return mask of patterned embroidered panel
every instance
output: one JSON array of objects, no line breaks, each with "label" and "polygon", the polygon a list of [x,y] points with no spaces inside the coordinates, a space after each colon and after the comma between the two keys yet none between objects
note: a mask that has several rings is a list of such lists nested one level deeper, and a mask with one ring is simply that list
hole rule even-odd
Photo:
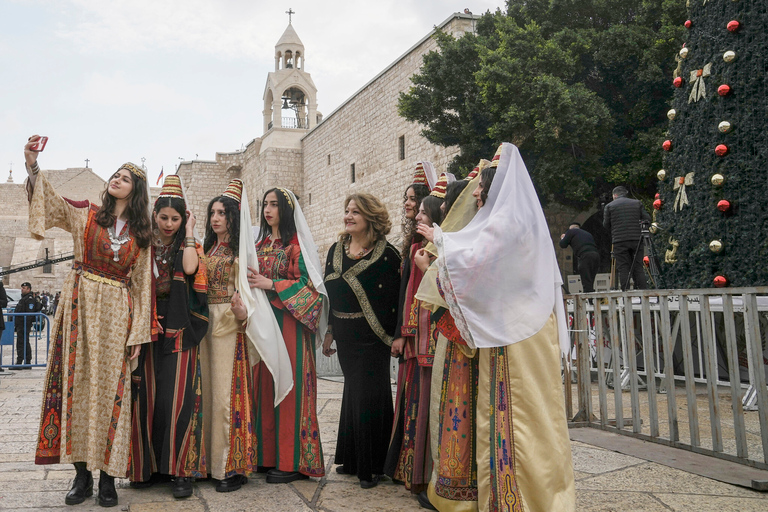
[{"label": "patterned embroidered panel", "polygon": [[254,434],[253,399],[251,375],[247,352],[247,340],[242,332],[238,332],[235,351],[235,359],[233,365],[230,402],[231,406],[230,437],[230,446],[225,471],[226,478],[236,475],[249,475],[257,471],[256,453],[258,440]]},{"label": "patterned embroidered panel", "polygon": [[203,258],[206,268],[208,280],[208,304],[220,304],[230,302],[233,292],[230,292],[229,283],[233,278],[232,274],[235,257],[233,252],[227,244],[218,244],[212,248],[209,254]]},{"label": "patterned embroidered panel", "polygon": [[266,291],[273,305],[286,308],[292,316],[313,332],[316,331],[322,310],[322,297],[316,290],[308,275],[298,243],[298,239],[294,236],[290,244],[284,246],[280,239],[272,241],[265,239],[257,245],[257,252],[261,274],[275,282],[276,292]]},{"label": "patterned embroidered panel", "polygon": [[[119,246],[116,257],[113,252],[108,230],[99,225],[95,220],[95,215],[98,210],[97,206],[91,204],[88,221],[84,235],[84,253],[83,262],[96,269],[119,276],[128,277],[132,268],[138,257],[140,249],[132,237],[125,243]],[[124,235],[129,228],[127,222],[119,235]]]},{"label": "patterned embroidered panel", "polygon": [[152,261],[156,266],[158,274],[155,280],[155,289],[156,297],[162,299],[168,297],[170,293],[172,276],[172,268],[173,262],[171,258],[168,258],[165,263],[156,259],[156,248],[153,244],[152,249]]},{"label": "patterned embroidered panel", "polygon": [[459,501],[478,501],[476,447],[475,439],[476,429],[475,417],[478,379],[478,358],[467,358],[457,345],[449,341],[446,345],[443,368],[433,368],[433,371],[442,371],[442,385],[440,396],[438,423],[438,443],[439,451],[435,470],[437,474],[435,489],[437,495],[450,500]]},{"label": "patterned embroidered panel", "polygon": [[508,368],[506,361],[506,347],[489,348],[490,354],[489,361],[491,398],[490,425],[491,457],[490,463],[491,473],[491,483],[490,496],[491,504],[498,504],[499,509],[522,512],[522,504],[515,474],[514,428],[512,414],[512,410],[506,386],[509,381]]},{"label": "patterned embroidered panel", "polygon": [[413,360],[408,360],[400,368],[400,374],[398,378],[398,400],[397,405],[399,418],[394,421],[402,424],[402,428],[399,423],[397,427],[402,429],[402,442],[396,466],[392,478],[404,482],[406,489],[410,490],[412,486],[413,468],[417,430],[417,418],[419,407],[420,374],[418,364]]}]

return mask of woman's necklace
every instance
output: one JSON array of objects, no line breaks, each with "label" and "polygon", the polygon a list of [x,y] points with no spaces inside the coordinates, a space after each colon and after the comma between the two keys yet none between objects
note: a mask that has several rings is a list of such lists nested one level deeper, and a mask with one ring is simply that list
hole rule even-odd
[{"label": "woman's necklace", "polygon": [[357,254],[353,255],[350,252],[350,239],[348,238],[344,243],[344,248],[347,255],[349,257],[353,259],[359,259],[363,257],[370,249],[366,248],[363,247]]},{"label": "woman's necklace", "polygon": [[113,261],[118,262],[119,260],[119,253],[121,246],[131,240],[128,229],[125,230],[125,234],[121,235],[117,235],[115,227],[114,225],[107,228],[109,238],[111,243],[110,247],[113,253]]},{"label": "woman's necklace", "polygon": [[162,243],[161,239],[157,239],[157,242],[155,246],[155,257],[157,261],[162,261],[163,264],[167,264],[167,260],[173,245],[173,241],[166,245]]}]

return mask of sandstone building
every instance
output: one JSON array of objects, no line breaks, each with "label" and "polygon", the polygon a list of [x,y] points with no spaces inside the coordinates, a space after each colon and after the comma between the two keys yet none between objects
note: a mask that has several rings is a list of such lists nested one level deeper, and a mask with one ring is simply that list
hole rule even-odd
[{"label": "sandstone building", "polygon": [[[421,127],[398,116],[397,109],[398,95],[411,87],[410,77],[420,69],[423,55],[437,48],[431,31],[326,117],[318,111],[317,90],[308,71],[306,49],[290,22],[274,48],[275,69],[267,75],[263,96],[263,134],[249,142],[241,151],[216,153],[214,160],[195,160],[180,163],[178,173],[183,177],[191,208],[203,225],[208,200],[224,191],[228,182],[236,176],[244,181],[254,222],[257,222],[264,191],[275,186],[291,188],[298,196],[320,251],[322,259],[342,228],[343,199],[350,192],[369,192],[384,200],[394,225],[390,240],[399,247],[403,195],[418,161],[430,160],[439,172],[444,171],[459,149],[435,146],[420,135]],[[0,189],[0,266],[15,265],[44,256],[46,246],[51,255],[71,251],[72,243],[67,233],[54,228],[44,242],[32,240],[27,230],[27,205],[22,183],[2,183]],[[45,171],[64,196],[97,201],[105,182],[89,169],[68,169],[63,171]],[[22,281],[29,280],[37,290],[57,291],[70,264],[66,262],[45,271],[40,268],[6,277],[5,286],[17,288]],[[578,212],[555,205],[545,209],[554,243],[572,220],[585,221],[596,211]],[[475,15],[455,13],[437,27],[457,37],[474,30]],[[564,274],[571,274],[571,249],[562,250],[555,244]]]}]

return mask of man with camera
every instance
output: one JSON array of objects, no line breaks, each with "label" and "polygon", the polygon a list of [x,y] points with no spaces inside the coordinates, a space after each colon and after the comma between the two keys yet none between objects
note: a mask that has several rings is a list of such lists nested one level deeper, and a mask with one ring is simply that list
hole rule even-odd
[{"label": "man with camera", "polygon": [[[16,335],[16,365],[23,369],[31,369],[32,351],[31,345],[29,339],[30,332],[36,316],[19,315],[15,317],[14,324]],[[42,305],[39,299],[33,293],[29,281],[21,284],[22,297],[18,302],[14,311],[16,313],[35,313],[42,310]]]},{"label": "man with camera", "polygon": [[650,223],[650,217],[643,207],[640,201],[626,197],[627,189],[621,185],[613,189],[613,201],[606,205],[604,209],[604,227],[611,233],[613,248],[613,253],[616,263],[621,289],[625,290],[629,287],[630,272],[635,284],[635,289],[646,289],[647,285],[643,267],[643,256],[640,245],[641,233],[641,222]]}]

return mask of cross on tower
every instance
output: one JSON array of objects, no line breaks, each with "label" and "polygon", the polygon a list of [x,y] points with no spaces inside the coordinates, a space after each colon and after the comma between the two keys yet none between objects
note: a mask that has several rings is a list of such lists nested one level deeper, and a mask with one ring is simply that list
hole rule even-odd
[{"label": "cross on tower", "polygon": [[89,163],[90,160],[89,159],[85,159],[86,167],[87,169],[89,165]]},{"label": "cross on tower", "polygon": [[291,10],[293,9],[289,7],[289,10],[285,13],[289,15],[289,24],[291,24],[292,18],[292,14],[295,14],[295,11]]}]

